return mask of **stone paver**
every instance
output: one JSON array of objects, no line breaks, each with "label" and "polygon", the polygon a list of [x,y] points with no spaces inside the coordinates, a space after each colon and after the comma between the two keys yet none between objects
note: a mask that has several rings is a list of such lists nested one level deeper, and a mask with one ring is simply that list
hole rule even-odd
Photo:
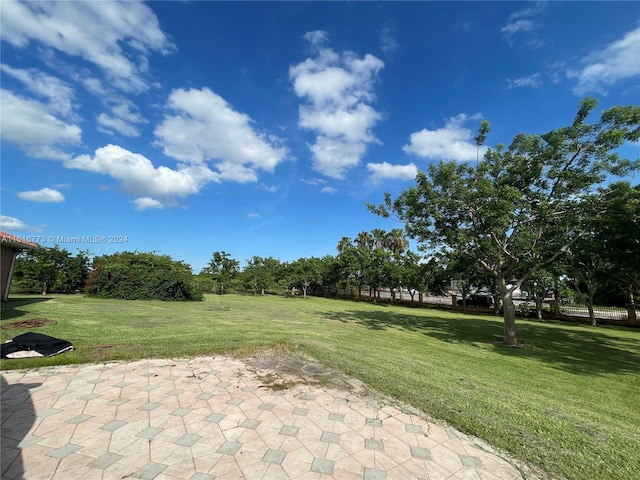
[{"label": "stone paver", "polygon": [[142,479],[174,480],[331,478],[365,480],[391,479],[464,478],[511,480],[522,479],[516,468],[501,458],[484,450],[456,430],[442,427],[388,405],[380,399],[328,388],[291,382],[293,386],[284,391],[267,389],[262,380],[274,371],[262,371],[233,358],[219,356],[190,359],[158,359],[90,365],[52,367],[2,373],[1,478],[5,480],[85,479],[90,480]]}]

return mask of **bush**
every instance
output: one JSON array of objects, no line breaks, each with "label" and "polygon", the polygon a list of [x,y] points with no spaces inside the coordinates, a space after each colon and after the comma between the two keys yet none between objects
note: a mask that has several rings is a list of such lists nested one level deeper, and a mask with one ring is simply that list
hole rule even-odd
[{"label": "bush", "polygon": [[156,299],[168,301],[198,301],[203,300],[203,294],[194,282],[190,266],[182,262],[172,260],[168,255],[157,255],[153,253],[123,252],[96,258],[93,264],[94,268],[89,274],[85,289],[86,295],[103,298],[116,298],[132,300],[145,299]]}]

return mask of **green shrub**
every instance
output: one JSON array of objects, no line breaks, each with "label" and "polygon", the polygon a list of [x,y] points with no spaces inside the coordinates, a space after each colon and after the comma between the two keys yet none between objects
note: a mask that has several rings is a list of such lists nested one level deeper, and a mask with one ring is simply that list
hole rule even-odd
[{"label": "green shrub", "polygon": [[152,253],[126,252],[97,257],[93,263],[93,269],[89,274],[85,289],[86,295],[104,298],[116,298],[132,300],[145,299],[156,299],[168,301],[203,301],[203,294],[194,282],[190,266],[180,261],[176,261],[165,255],[159,255]]}]

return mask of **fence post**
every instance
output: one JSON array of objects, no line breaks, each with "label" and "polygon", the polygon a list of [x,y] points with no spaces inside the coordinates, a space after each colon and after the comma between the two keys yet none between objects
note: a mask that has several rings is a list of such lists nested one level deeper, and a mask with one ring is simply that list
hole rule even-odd
[{"label": "fence post", "polygon": [[637,322],[637,317],[636,313],[635,304],[631,304],[627,306],[628,314],[628,322],[632,324],[636,324]]}]

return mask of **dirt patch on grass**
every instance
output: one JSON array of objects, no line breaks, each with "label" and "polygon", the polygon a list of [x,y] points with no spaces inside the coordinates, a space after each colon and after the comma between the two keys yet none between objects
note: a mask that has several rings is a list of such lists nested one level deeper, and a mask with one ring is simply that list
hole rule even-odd
[{"label": "dirt patch on grass", "polygon": [[92,362],[99,362],[107,360],[126,359],[137,356],[138,350],[136,346],[125,344],[101,344],[99,345],[91,346],[86,353],[88,359]]},{"label": "dirt patch on grass", "polygon": [[44,318],[35,318],[37,319],[32,319],[17,321],[1,325],[0,328],[3,330],[21,329],[25,329],[41,327],[47,325],[54,325],[58,322],[55,320]]}]

